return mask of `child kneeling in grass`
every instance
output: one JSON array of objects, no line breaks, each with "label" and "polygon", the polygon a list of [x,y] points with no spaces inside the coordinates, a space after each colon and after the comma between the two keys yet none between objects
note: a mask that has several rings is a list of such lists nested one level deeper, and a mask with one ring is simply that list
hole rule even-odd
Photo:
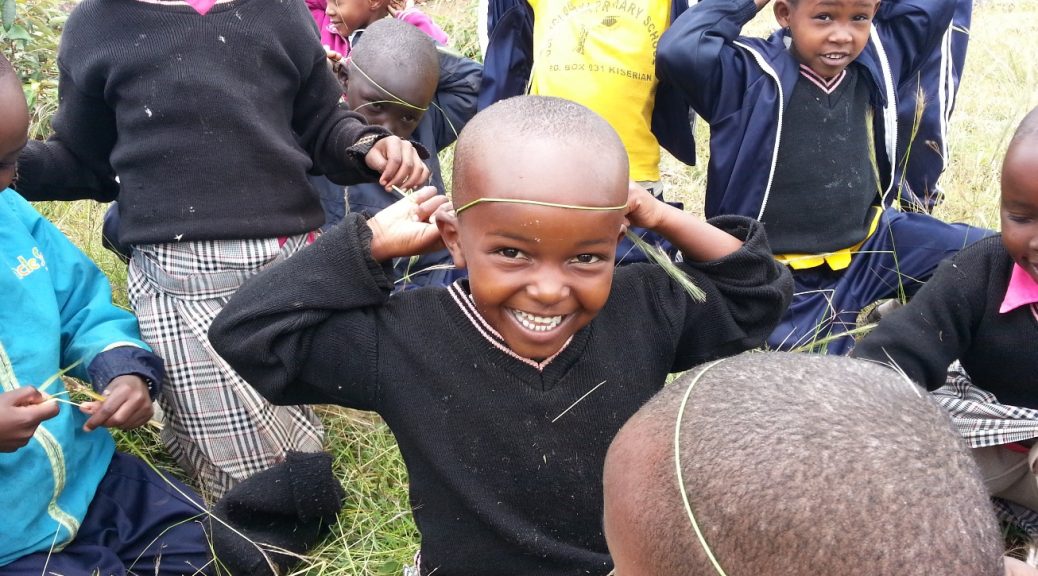
[{"label": "child kneeling in grass", "polygon": [[[202,514],[201,498],[179,482],[160,475],[137,458],[117,453],[106,427],[129,429],[144,425],[152,415],[152,400],[163,380],[163,363],[140,339],[136,318],[112,304],[108,281],[92,262],[9,186],[14,176],[16,160],[26,141],[29,118],[21,85],[9,62],[0,55],[0,232],[0,246],[5,264],[0,280],[5,305],[0,310],[0,477],[5,485],[0,497],[0,572],[9,576],[38,576],[42,574],[152,574],[168,576],[214,573],[205,531],[193,519]],[[78,410],[68,400],[59,374],[64,366],[71,375],[90,381],[105,400],[82,403]]]},{"label": "child kneeling in grass", "polygon": [[[602,533],[601,469],[609,442],[626,419],[663,386],[668,374],[761,345],[788,303],[792,287],[789,274],[774,260],[757,222],[732,215],[706,223],[629,185],[626,153],[617,135],[603,119],[578,104],[560,98],[525,96],[501,101],[475,116],[459,137],[453,170],[455,211],[439,210],[435,227],[427,220],[445,200],[428,187],[365,221],[354,214],[301,253],[250,280],[218,316],[209,333],[214,347],[273,403],[332,403],[379,412],[394,432],[408,468],[414,519],[422,534],[419,574],[607,574],[612,566]],[[422,289],[389,296],[391,288],[381,263],[435,247],[442,236],[457,265],[468,269],[469,277],[443,289]],[[682,270],[705,292],[705,300],[694,299],[666,270],[646,263],[615,270],[612,255],[626,226],[652,228],[683,250]]]},{"label": "child kneeling in grass", "polygon": [[754,575],[783,576],[827,576],[839,574],[867,574],[871,576],[989,576],[1038,574],[1036,570],[1004,555],[1000,532],[975,466],[940,407],[897,372],[874,364],[841,357],[782,353],[752,353],[711,363],[682,375],[639,410],[619,432],[608,451],[604,473],[605,531],[618,576]]},{"label": "child kneeling in grass", "polygon": [[[908,305],[887,317],[854,350],[856,356],[895,365],[915,381],[933,391],[945,384],[948,365],[958,358],[972,381],[972,385],[993,396],[982,407],[987,424],[973,420],[969,440],[991,493],[1038,512],[1038,476],[1034,473],[1038,452],[1034,439],[1034,426],[1038,397],[1035,393],[1035,376],[1038,372],[1038,347],[1034,346],[1038,322],[1038,108],[1027,115],[1011,140],[1003,163],[1001,181],[1001,234],[976,243],[939,267],[933,278]],[[941,399],[956,413],[969,413],[972,398],[949,398]]]}]

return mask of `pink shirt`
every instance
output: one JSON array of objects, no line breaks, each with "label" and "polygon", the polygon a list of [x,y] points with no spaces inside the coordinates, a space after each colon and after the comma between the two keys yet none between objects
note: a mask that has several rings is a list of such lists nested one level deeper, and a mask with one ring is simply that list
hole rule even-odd
[{"label": "pink shirt", "polygon": [[1000,313],[1006,313],[1020,307],[1025,305],[1038,303],[1038,283],[1024,270],[1018,265],[1014,264],[1012,271],[1011,276],[1004,299],[999,310]]}]

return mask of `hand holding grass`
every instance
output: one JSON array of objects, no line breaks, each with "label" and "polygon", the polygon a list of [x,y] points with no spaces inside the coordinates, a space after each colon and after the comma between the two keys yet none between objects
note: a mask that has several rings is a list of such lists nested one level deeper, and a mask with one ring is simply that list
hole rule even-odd
[{"label": "hand holding grass", "polygon": [[720,259],[739,250],[742,245],[742,241],[715,227],[696,216],[659,200],[632,181],[629,186],[627,210],[626,216],[630,225],[650,229],[663,236],[681,251],[685,260],[702,262]]},{"label": "hand holding grass", "polygon": [[437,226],[431,221],[432,215],[443,205],[447,203],[447,197],[437,194],[435,187],[425,187],[409,196],[400,200],[381,211],[369,220],[368,224],[372,232],[371,251],[373,259],[383,261],[391,258],[424,253],[443,246]]},{"label": "hand holding grass", "polygon": [[412,144],[395,136],[387,136],[377,141],[365,157],[365,161],[368,167],[381,173],[379,183],[388,191],[394,186],[406,189],[414,188],[425,184],[429,178],[429,170]]},{"label": "hand holding grass", "polygon": [[146,424],[153,414],[153,410],[147,384],[137,375],[129,374],[115,377],[104,391],[104,400],[85,402],[79,406],[82,412],[91,416],[84,425],[84,430],[89,432],[100,426],[128,430]]},{"label": "hand holding grass", "polygon": [[0,394],[0,452],[12,452],[26,445],[33,435],[40,423],[57,415],[59,411],[58,403],[48,400],[47,396],[32,387],[22,387]]}]

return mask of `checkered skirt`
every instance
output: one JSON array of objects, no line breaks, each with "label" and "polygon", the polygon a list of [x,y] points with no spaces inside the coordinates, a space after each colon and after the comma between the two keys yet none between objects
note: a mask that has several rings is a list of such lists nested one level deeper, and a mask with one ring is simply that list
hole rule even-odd
[{"label": "checkered skirt", "polygon": [[166,362],[167,378],[159,401],[167,420],[162,434],[164,443],[181,466],[199,481],[202,492],[215,501],[236,483],[282,460],[287,450],[312,452],[322,450],[323,430],[319,419],[310,407],[275,406],[266,401],[213,350],[206,335],[211,322],[241,284],[256,273],[288,257],[306,245],[309,234],[284,239],[202,241],[136,246],[129,266],[128,289],[131,304],[137,313],[143,338]]}]

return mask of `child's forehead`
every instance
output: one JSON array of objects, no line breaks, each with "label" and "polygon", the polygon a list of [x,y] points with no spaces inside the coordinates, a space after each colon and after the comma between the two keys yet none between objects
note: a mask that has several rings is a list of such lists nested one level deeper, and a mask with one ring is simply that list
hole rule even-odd
[{"label": "child's forehead", "polygon": [[872,9],[878,4],[880,0],[795,0],[790,2],[794,8],[816,9],[835,8],[853,8]]}]

